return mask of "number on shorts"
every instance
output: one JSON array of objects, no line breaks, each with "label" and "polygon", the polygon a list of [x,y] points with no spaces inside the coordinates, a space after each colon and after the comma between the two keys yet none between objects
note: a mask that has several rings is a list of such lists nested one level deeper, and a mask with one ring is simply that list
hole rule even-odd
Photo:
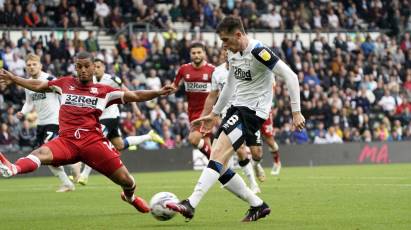
[{"label": "number on shorts", "polygon": [[231,126],[235,124],[238,120],[239,119],[237,115],[234,115],[230,117],[227,121],[227,123]]},{"label": "number on shorts", "polygon": [[103,141],[103,144],[105,144],[109,150],[113,150],[114,148],[114,147],[111,142]]},{"label": "number on shorts", "polygon": [[47,133],[47,135],[45,139],[44,138],[44,143],[46,143],[52,139],[50,138],[52,138],[54,133],[50,131],[45,132]]}]

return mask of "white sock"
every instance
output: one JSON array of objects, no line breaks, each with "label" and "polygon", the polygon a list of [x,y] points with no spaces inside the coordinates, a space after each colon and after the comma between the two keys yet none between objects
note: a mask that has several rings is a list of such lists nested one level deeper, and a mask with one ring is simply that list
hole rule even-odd
[{"label": "white sock", "polygon": [[198,142],[197,148],[200,149],[203,147],[205,142],[204,139],[200,139],[199,144]]},{"label": "white sock", "polygon": [[207,192],[216,182],[220,176],[219,173],[212,169],[208,167],[206,167],[202,172],[202,173],[194,189],[194,191],[188,199],[191,205],[195,208],[199,203],[203,197]]},{"label": "white sock", "polygon": [[129,146],[136,145],[140,144],[146,141],[151,140],[151,136],[147,134],[145,135],[135,136],[131,136],[124,138],[128,141],[129,145]]},{"label": "white sock", "polygon": [[244,166],[243,165],[242,169],[244,173],[248,179],[250,186],[253,185],[257,185],[257,182],[255,178],[253,167],[251,163],[250,162],[248,163]]},{"label": "white sock", "polygon": [[64,170],[64,168],[63,166],[55,167],[50,165],[48,166],[50,170],[53,174],[59,178],[62,183],[62,184],[67,185],[73,185],[73,184],[69,179],[67,175]]},{"label": "white sock", "polygon": [[248,188],[245,183],[243,179],[237,174],[235,174],[224,186],[227,190],[231,192],[237,196],[241,199],[249,203],[250,206],[255,207],[262,205],[263,201]]},{"label": "white sock", "polygon": [[88,178],[92,170],[92,168],[86,164],[84,164],[84,168],[82,172],[81,173],[80,177],[84,178]]}]

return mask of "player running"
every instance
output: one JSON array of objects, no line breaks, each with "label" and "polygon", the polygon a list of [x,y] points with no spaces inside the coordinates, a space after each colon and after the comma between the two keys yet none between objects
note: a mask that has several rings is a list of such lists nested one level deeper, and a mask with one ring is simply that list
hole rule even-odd
[{"label": "player running", "polygon": [[[262,126],[261,131],[262,136],[265,143],[267,143],[270,152],[273,157],[273,166],[271,171],[271,175],[275,175],[276,176],[280,174],[281,166],[281,164],[279,152],[279,147],[274,138],[273,119],[271,110],[268,118],[264,123]],[[260,171],[262,169],[255,168],[256,172]],[[264,173],[264,177],[265,179],[265,175]]]},{"label": "player running", "polygon": [[[42,92],[40,93],[25,89],[25,97],[26,99],[21,111],[16,114],[20,119],[35,108],[38,114],[38,125],[36,131],[36,146],[40,146],[58,136],[58,119],[60,104],[60,95],[53,93],[48,93]],[[29,54],[26,57],[26,70],[30,79],[36,79],[46,81],[54,80],[56,78],[42,71],[42,66],[39,55]],[[69,179],[62,166],[56,167],[49,165],[49,168],[52,173],[60,179],[61,183],[60,187],[55,192],[67,192],[75,190],[75,186]]]},{"label": "player running", "polygon": [[[102,126],[102,130],[105,137],[110,140],[110,141],[118,151],[128,148],[130,146],[139,144],[150,140],[159,143],[160,145],[164,144],[164,140],[156,133],[152,130],[148,133],[144,135],[136,136],[129,136],[123,139],[120,129],[120,112],[118,106],[114,104],[110,106],[105,109],[100,117],[100,122]],[[99,59],[94,59],[95,71],[93,81],[95,83],[97,83],[110,86],[117,89],[128,90],[125,86],[123,86],[121,78],[109,75],[110,74],[105,73],[105,64],[103,60]],[[82,185],[86,185],[88,181],[88,178],[92,170],[90,166],[85,165],[77,182]],[[131,102],[132,107],[136,114],[140,113],[140,112],[135,102]],[[74,182],[76,180],[73,178]]]},{"label": "player running", "polygon": [[271,211],[268,205],[248,188],[242,178],[226,166],[234,150],[235,151],[245,142],[251,149],[261,147],[258,133],[262,125],[269,115],[273,95],[272,86],[274,79],[273,73],[285,80],[291,99],[291,106],[293,114],[293,125],[298,129],[303,129],[305,121],[300,111],[299,82],[296,74],[268,48],[259,41],[247,37],[240,18],[227,15],[217,27],[217,32],[223,43],[223,47],[228,50],[229,74],[227,81],[211,113],[198,119],[192,123],[194,127],[202,126],[205,132],[209,132],[213,127],[216,121],[233,94],[235,98],[226,116],[222,122],[217,133],[218,138],[212,149],[209,164],[203,171],[190,197],[178,203],[168,203],[167,207],[180,213],[189,220],[193,218],[195,209],[203,197],[214,184],[219,180],[225,188],[246,202],[251,206],[243,220],[244,222],[255,221],[268,215]]},{"label": "player running", "polygon": [[82,161],[107,177],[122,187],[121,198],[132,205],[140,212],[147,213],[150,209],[145,200],[133,194],[136,187],[133,176],[128,171],[119,158],[119,153],[103,135],[99,119],[104,108],[113,104],[132,102],[146,101],[162,95],[168,95],[174,89],[170,86],[165,86],[159,90],[129,91],[124,91],[100,84],[95,84],[92,80],[95,68],[92,55],[87,52],[81,52],[76,55],[75,65],[77,78],[70,76],[47,82],[42,80],[21,78],[3,69],[0,73],[0,83],[13,82],[25,88],[38,92],[52,91],[61,95],[62,99],[59,114],[59,136],[33,151],[27,156],[19,159],[13,164],[8,161],[4,155],[0,152],[0,174],[4,177],[11,177],[16,175],[35,171],[41,164],[58,166]]},{"label": "player running", "polygon": [[[190,48],[191,63],[188,63],[181,66],[173,83],[175,93],[178,89],[179,85],[184,81],[186,96],[187,94],[189,122],[191,122],[200,117],[201,113],[202,113],[205,101],[210,91],[211,83],[211,77],[215,67],[205,61],[205,46],[201,43],[193,43]],[[210,146],[210,136],[205,136],[197,129],[191,128],[189,135],[188,140],[192,145],[200,150],[209,159],[211,149]]]}]

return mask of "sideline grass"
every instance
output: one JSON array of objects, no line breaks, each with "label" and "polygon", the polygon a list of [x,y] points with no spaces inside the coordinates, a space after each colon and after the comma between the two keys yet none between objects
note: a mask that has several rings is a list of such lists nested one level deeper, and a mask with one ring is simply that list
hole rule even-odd
[{"label": "sideline grass", "polygon": [[[280,178],[271,176],[267,168],[267,181],[261,184],[262,192],[261,197],[272,207],[272,213],[268,217],[257,222],[244,224],[239,222],[247,210],[247,205],[218,186],[214,186],[206,196],[196,211],[196,216],[191,222],[185,223],[182,217],[178,216],[167,222],[161,222],[154,219],[150,214],[144,215],[136,212],[133,207],[120,200],[120,188],[101,176],[92,176],[87,186],[78,185],[75,192],[60,194],[54,192],[58,185],[57,179],[51,177],[31,178],[0,179],[0,230],[15,229],[155,229],[311,229],[411,229],[411,164],[393,164],[391,165],[339,166],[306,168],[306,167],[283,168]],[[180,199],[186,198],[191,192],[200,172],[185,171],[181,172],[144,173],[134,174],[138,185],[138,193],[148,201],[153,194],[162,191],[174,192]]]}]

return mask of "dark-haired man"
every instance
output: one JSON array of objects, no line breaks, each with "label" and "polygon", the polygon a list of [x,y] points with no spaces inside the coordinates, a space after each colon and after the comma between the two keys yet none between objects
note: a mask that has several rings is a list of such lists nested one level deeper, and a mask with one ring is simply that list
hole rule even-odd
[{"label": "dark-haired man", "polygon": [[99,121],[102,111],[109,105],[131,102],[146,101],[162,95],[167,95],[174,89],[170,86],[166,86],[158,90],[136,91],[122,91],[105,85],[93,83],[93,76],[95,69],[92,55],[87,52],[81,52],[76,55],[75,65],[77,76],[62,77],[57,80],[47,81],[21,78],[3,69],[0,72],[0,84],[11,82],[33,91],[40,92],[52,91],[61,95],[62,99],[59,114],[59,136],[31,152],[28,156],[18,159],[14,164],[10,163],[4,155],[0,152],[0,173],[4,178],[34,171],[42,165],[52,165],[57,166],[75,163],[81,161],[87,164],[122,187],[121,198],[132,205],[140,212],[147,213],[150,209],[146,201],[134,195],[135,185],[134,179],[122,162],[119,157],[119,153],[103,135]]},{"label": "dark-haired man", "polygon": [[260,128],[269,115],[271,108],[271,101],[273,96],[272,89],[274,74],[285,80],[291,99],[291,106],[293,113],[293,125],[298,129],[303,129],[305,121],[300,111],[299,84],[296,74],[268,48],[262,42],[247,37],[241,19],[230,15],[221,21],[217,28],[217,32],[223,44],[223,48],[228,49],[229,74],[227,81],[211,113],[198,119],[192,123],[194,127],[202,127],[204,132],[209,132],[213,127],[220,114],[234,93],[235,96],[231,106],[221,124],[217,133],[217,140],[212,149],[209,164],[203,171],[190,197],[179,203],[168,203],[167,207],[180,213],[188,219],[193,218],[195,209],[208,190],[219,180],[225,188],[249,204],[250,208],[242,221],[246,222],[255,221],[268,215],[271,211],[268,205],[250,190],[240,176],[226,166],[233,153],[244,143],[252,149],[261,147]]},{"label": "dark-haired man", "polygon": [[[215,68],[212,64],[207,63],[205,59],[206,56],[204,44],[196,42],[191,44],[190,51],[191,62],[181,66],[173,83],[175,93],[183,80],[184,82],[188,103],[188,109],[189,121],[191,122],[200,117],[204,107],[205,101],[211,89],[211,80],[212,74]],[[205,136],[197,129],[191,128],[188,139],[192,145],[200,150],[209,159],[211,149],[209,136]]]}]

